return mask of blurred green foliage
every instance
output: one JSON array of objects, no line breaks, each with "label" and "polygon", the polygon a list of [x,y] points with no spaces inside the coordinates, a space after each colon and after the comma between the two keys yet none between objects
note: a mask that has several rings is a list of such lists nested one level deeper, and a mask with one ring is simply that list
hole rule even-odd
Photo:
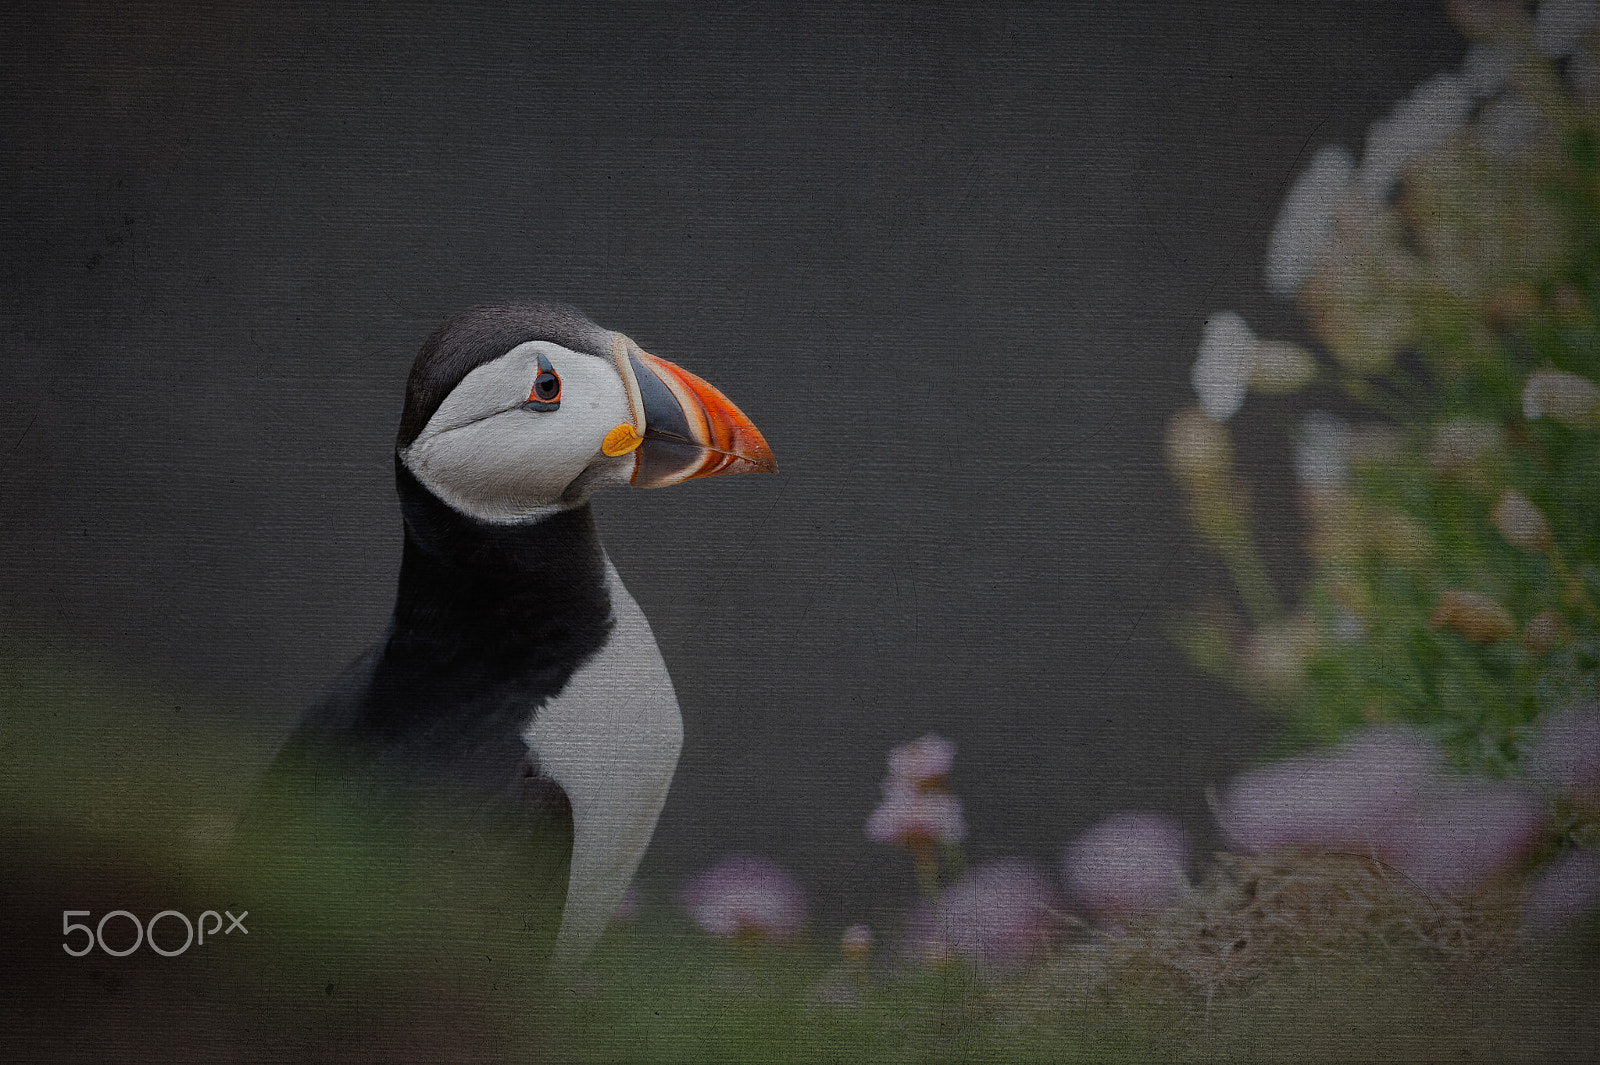
[{"label": "blurred green foliage", "polygon": [[[1285,746],[1328,744],[1367,724],[1404,721],[1427,729],[1459,765],[1494,776],[1513,774],[1524,742],[1542,715],[1600,695],[1600,294],[1600,111],[1592,37],[1559,63],[1539,53],[1531,20],[1514,5],[1500,5],[1492,17],[1464,18],[1481,68],[1501,68],[1499,79],[1441,76],[1375,125],[1359,168],[1337,149],[1320,157],[1287,200],[1274,240],[1283,261],[1307,266],[1267,276],[1278,291],[1292,291],[1316,348],[1256,340],[1241,323],[1209,334],[1195,373],[1203,409],[1180,413],[1167,440],[1173,471],[1186,489],[1197,528],[1229,565],[1244,614],[1217,602],[1190,615],[1179,631],[1190,656],[1286,721]],[[1255,550],[1246,485],[1234,468],[1226,423],[1247,381],[1257,395],[1304,394],[1272,405],[1326,405],[1341,414],[1313,413],[1293,440],[1310,577],[1286,609]],[[1402,158],[1393,191],[1374,171]],[[1283,383],[1284,350],[1307,371]]]},{"label": "blurred green foliage", "polygon": [[[1596,1023],[1567,987],[1528,983],[1518,998],[1449,995],[1361,964],[1318,971],[1312,987],[1287,983],[1245,1001],[1142,995],[1084,980],[1077,967],[1099,965],[1097,948],[1087,941],[1004,978],[983,978],[957,961],[932,966],[899,954],[895,929],[879,930],[884,945],[869,959],[840,952],[826,928],[785,944],[714,940],[695,929],[668,903],[666,886],[646,883],[640,917],[611,929],[574,985],[535,991],[484,980],[484,959],[441,953],[430,942],[397,934],[338,964],[287,949],[306,914],[317,916],[324,897],[312,888],[290,917],[223,874],[228,819],[242,807],[273,744],[237,716],[87,664],[87,655],[10,634],[0,658],[0,789],[0,952],[0,1052],[10,1060],[420,1060],[873,1062],[1233,1060],[1310,1051],[1325,1057],[1365,1057],[1379,1044],[1401,1057],[1445,1048],[1466,1060],[1503,1060],[1507,1047],[1531,1047],[1552,1058]],[[167,907],[191,914],[222,907],[250,911],[248,937],[218,938],[171,959],[140,950],[124,958],[67,956],[62,950],[61,910],[126,908],[144,918]],[[475,888],[471,882],[429,885],[443,915]],[[328,871],[325,890],[348,890],[341,871]]]}]

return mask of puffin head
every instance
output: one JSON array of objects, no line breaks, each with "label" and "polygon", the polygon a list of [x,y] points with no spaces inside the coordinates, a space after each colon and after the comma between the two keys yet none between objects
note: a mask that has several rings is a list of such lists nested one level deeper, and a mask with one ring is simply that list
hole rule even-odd
[{"label": "puffin head", "polygon": [[585,503],[594,490],[609,485],[659,487],[697,477],[777,469],[771,450],[749,419],[716,388],[672,363],[644,352],[628,336],[599,327],[575,309],[559,303],[529,302],[473,309],[450,320],[427,340],[411,369],[396,447],[399,459],[421,484],[455,510],[492,525],[527,522]]}]

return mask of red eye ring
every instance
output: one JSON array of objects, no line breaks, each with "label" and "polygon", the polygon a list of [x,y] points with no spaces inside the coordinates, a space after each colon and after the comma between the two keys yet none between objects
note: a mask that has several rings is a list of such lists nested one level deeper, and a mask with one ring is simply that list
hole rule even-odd
[{"label": "red eye ring", "polygon": [[537,357],[537,371],[527,399],[523,405],[523,409],[546,413],[559,409],[562,390],[561,380],[550,361],[543,353]]},{"label": "red eye ring", "polygon": [[534,379],[528,398],[528,402],[549,404],[559,403],[561,396],[561,382],[559,377],[552,369],[541,369]]}]

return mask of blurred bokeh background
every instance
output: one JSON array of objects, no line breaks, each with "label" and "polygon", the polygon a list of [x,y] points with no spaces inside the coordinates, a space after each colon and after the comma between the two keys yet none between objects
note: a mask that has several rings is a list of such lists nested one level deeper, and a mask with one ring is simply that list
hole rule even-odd
[{"label": "blurred bokeh background", "polygon": [[[530,294],[564,299],[722,387],[768,435],[783,473],[600,497],[595,507],[610,554],[654,626],[687,718],[685,754],[643,876],[665,886],[732,849],[758,850],[798,870],[825,924],[870,915],[914,890],[904,858],[863,838],[888,747],[931,731],[954,739],[974,858],[1017,853],[1053,863],[1066,839],[1114,809],[1161,809],[1206,832],[1206,792],[1255,755],[1273,726],[1186,662],[1165,631],[1174,609],[1217,574],[1190,531],[1161,456],[1165,419],[1190,399],[1188,373],[1205,316],[1226,305],[1280,337],[1301,328],[1261,287],[1262,252],[1283,190],[1320,144],[1359,146],[1367,123],[1466,49],[1438,3],[1197,4],[1135,3],[927,4],[13,4],[0,13],[0,218],[0,636],[5,642],[0,727],[11,796],[83,821],[188,800],[196,839],[216,835],[300,710],[386,623],[400,548],[390,455],[406,369],[425,335],[457,309]],[[1286,456],[1238,436],[1261,499],[1268,563],[1287,576],[1297,567]],[[136,704],[141,745],[117,733]]]}]

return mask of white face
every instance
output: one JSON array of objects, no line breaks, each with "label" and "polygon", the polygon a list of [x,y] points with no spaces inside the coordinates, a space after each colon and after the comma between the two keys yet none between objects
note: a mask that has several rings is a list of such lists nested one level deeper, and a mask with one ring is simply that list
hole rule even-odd
[{"label": "white face", "polygon": [[[581,503],[599,486],[629,483],[636,462],[633,454],[606,457],[600,448],[608,432],[631,419],[625,389],[611,361],[543,341],[524,343],[468,374],[445,399],[416,440],[401,453],[401,460],[426,487],[455,509],[489,523],[506,524],[529,521]],[[552,410],[524,409],[540,370],[541,355],[560,380],[559,408]]]}]

